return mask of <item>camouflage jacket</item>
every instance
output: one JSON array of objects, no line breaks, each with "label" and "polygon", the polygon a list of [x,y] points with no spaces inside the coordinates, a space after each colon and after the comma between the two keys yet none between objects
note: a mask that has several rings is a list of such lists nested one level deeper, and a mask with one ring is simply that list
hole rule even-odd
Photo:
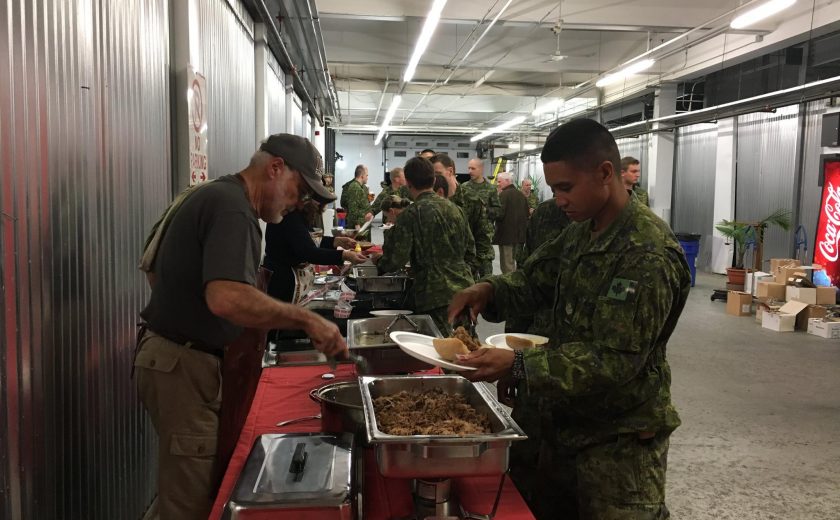
[{"label": "camouflage jacket", "polygon": [[526,197],[527,199],[529,208],[533,210],[537,210],[536,209],[540,203],[537,194],[533,191]]},{"label": "camouflage jacket", "polygon": [[522,263],[542,244],[552,240],[556,237],[570,224],[570,220],[562,210],[557,206],[555,199],[552,198],[539,204],[529,220],[526,235],[526,241],[520,252],[517,262]]},{"label": "camouflage jacket", "polygon": [[670,398],[671,373],[666,358],[666,345],[685,304],[690,286],[690,274],[679,244],[669,227],[636,199],[632,199],[614,223],[593,239],[590,222],[573,223],[558,237],[539,248],[519,271],[487,279],[495,287],[495,307],[503,314],[551,307],[550,346],[525,352],[526,386],[529,394],[539,396],[544,424],[550,424],[555,443],[577,448],[606,439],[619,433],[674,430],[681,422]]},{"label": "camouflage jacket", "polygon": [[465,191],[461,185],[457,185],[455,194],[448,199],[463,210],[474,239],[475,245],[477,266],[474,266],[475,270],[480,269],[481,262],[492,261],[495,257],[494,250],[492,244],[492,237],[495,230],[487,217],[485,207],[481,199],[474,195]]},{"label": "camouflage jacket", "polygon": [[374,216],[378,214],[381,210],[382,202],[387,198],[395,194],[395,190],[389,185],[381,182],[382,191],[378,194],[373,202],[370,207],[370,211]]},{"label": "camouflage jacket", "polygon": [[417,197],[416,201],[400,214],[395,225],[390,231],[383,247],[383,255],[377,264],[380,274],[400,270],[410,261],[414,279],[413,291],[416,311],[421,312],[447,306],[455,293],[471,285],[473,281],[469,265],[474,262],[474,242],[463,212],[454,204],[430,192],[423,192]]},{"label": "camouflage jacket", "polygon": [[471,180],[463,183],[461,185],[465,192],[475,195],[484,202],[488,218],[492,223],[498,220],[501,215],[501,205],[496,186],[485,179],[483,183],[477,183]]},{"label": "camouflage jacket", "polygon": [[360,183],[353,179],[342,186],[342,193],[340,201],[341,206],[347,211],[346,224],[346,228],[351,229],[365,223],[365,214],[371,211],[368,195],[369,191],[367,186]]},{"label": "camouflage jacket", "polygon": [[649,207],[650,205],[649,200],[649,196],[648,192],[637,185],[634,185],[633,189],[631,190],[634,195],[645,205]]}]

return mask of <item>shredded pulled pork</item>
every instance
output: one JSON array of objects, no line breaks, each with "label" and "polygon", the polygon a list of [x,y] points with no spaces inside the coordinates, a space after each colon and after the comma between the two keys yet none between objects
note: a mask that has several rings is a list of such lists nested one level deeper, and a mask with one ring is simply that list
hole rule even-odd
[{"label": "shredded pulled pork", "polygon": [[439,389],[433,389],[421,393],[402,391],[394,395],[377,397],[373,402],[379,429],[388,435],[465,435],[491,433],[489,416],[477,411],[460,395],[449,394]]},{"label": "shredded pulled pork", "polygon": [[472,337],[469,333],[463,326],[458,326],[454,331],[452,337],[456,338],[462,341],[467,347],[471,352],[477,350],[481,348],[481,344],[476,338]]}]

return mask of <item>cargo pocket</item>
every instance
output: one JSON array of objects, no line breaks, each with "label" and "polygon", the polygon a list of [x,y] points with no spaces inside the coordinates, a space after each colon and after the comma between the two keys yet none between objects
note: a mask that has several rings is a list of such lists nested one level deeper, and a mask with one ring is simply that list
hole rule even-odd
[{"label": "cargo pocket", "polygon": [[134,366],[156,371],[168,373],[173,371],[178,363],[180,357],[178,353],[160,349],[146,347],[141,349],[138,353],[134,362]]},{"label": "cargo pocket", "polygon": [[217,451],[218,435],[184,434],[172,434],[169,449],[172,455],[188,457],[214,457]]}]

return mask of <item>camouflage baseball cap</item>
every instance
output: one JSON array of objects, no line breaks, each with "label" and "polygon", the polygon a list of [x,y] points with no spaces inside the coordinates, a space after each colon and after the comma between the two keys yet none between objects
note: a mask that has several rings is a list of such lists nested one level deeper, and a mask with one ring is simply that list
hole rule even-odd
[{"label": "camouflage baseball cap", "polygon": [[309,140],[302,137],[290,134],[275,134],[268,137],[260,146],[260,150],[268,153],[274,156],[283,158],[290,168],[300,173],[302,177],[314,192],[314,198],[321,203],[328,203],[335,200],[336,196],[327,189],[322,181],[324,172],[322,156]]}]

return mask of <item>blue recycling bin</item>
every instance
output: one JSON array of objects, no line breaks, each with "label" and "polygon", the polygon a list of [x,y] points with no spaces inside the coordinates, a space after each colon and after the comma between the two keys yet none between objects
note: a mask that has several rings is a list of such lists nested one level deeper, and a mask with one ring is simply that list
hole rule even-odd
[{"label": "blue recycling bin", "polygon": [[689,233],[676,233],[676,235],[684,252],[691,274],[691,287],[695,287],[696,273],[696,259],[699,252],[701,235]]}]

